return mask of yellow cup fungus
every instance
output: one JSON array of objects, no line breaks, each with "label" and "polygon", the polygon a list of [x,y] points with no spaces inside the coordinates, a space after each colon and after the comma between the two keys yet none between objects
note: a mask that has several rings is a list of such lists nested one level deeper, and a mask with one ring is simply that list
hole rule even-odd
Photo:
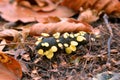
[{"label": "yellow cup fungus", "polygon": [[[46,33],[42,33],[41,35],[45,37],[43,38],[38,38],[38,41],[36,43],[37,47],[36,45],[36,49],[37,49],[39,54],[43,56],[45,56],[49,59],[50,59],[55,55],[53,54],[59,50],[59,49],[64,50],[65,50],[66,53],[69,54],[76,51],[78,46],[82,45],[87,42],[88,36],[85,36],[89,34],[83,31],[81,31],[77,33],[66,33],[68,32],[61,34],[58,32],[54,34],[51,36],[50,35]],[[49,36],[51,37],[48,37]]]}]

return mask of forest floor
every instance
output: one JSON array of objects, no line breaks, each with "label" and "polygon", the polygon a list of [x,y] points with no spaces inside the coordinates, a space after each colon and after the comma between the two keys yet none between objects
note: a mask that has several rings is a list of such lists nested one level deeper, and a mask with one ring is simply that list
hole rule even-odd
[{"label": "forest floor", "polygon": [[[108,46],[108,40],[110,36],[110,33],[104,21],[105,20],[98,20],[97,22],[90,24],[100,29],[100,37],[96,39],[94,40],[96,41],[89,41],[88,45],[80,46],[76,52],[69,55],[67,55],[64,51],[60,51],[56,53],[55,52],[55,57],[54,57],[50,60],[45,57],[39,57],[35,49],[35,45],[31,44],[28,44],[31,43],[35,43],[35,38],[31,36],[28,36],[26,40],[26,42],[30,42],[29,43],[27,44],[20,45],[13,49],[12,47],[12,49],[7,46],[5,47],[3,51],[7,51],[11,50],[15,52],[13,53],[18,53],[13,56],[21,63],[23,74],[22,80],[109,80],[119,80],[120,78],[120,23],[119,19],[109,19],[109,25],[111,26],[113,35],[111,42],[110,42]],[[1,27],[2,25],[4,29],[4,25],[8,23],[2,19],[0,21],[0,25]],[[27,24],[23,24],[21,23],[17,26],[22,25],[29,25],[29,23]],[[111,47],[110,50],[108,50],[108,47]],[[110,54],[107,53],[110,51]]]}]

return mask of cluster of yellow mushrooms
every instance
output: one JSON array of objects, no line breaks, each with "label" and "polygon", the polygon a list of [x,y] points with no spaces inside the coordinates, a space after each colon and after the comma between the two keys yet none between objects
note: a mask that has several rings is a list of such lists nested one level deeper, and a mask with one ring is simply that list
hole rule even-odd
[{"label": "cluster of yellow mushrooms", "polygon": [[67,32],[63,34],[61,34],[58,32],[54,34],[51,36],[50,35],[46,33],[42,33],[41,35],[43,36],[39,37],[36,43],[36,49],[37,49],[39,54],[43,56],[45,55],[48,59],[50,59],[55,55],[53,54],[59,50],[63,50],[68,54],[69,54],[76,51],[77,47],[80,45],[84,44],[88,41],[87,37],[88,39],[88,33],[84,32],[85,31],[81,31],[77,33],[67,33]]}]

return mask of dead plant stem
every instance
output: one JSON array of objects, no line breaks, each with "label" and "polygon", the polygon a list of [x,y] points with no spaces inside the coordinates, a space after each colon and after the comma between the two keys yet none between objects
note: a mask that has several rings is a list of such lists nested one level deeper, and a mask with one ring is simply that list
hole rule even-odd
[{"label": "dead plant stem", "polygon": [[107,42],[108,50],[107,49],[108,54],[108,58],[107,63],[110,63],[110,59],[111,59],[110,55],[111,47],[111,42],[113,35],[112,29],[108,21],[108,17],[107,14],[104,14],[103,18],[107,28],[108,28],[110,35]]},{"label": "dead plant stem", "polygon": [[28,44],[35,45],[35,43],[25,42],[18,42],[14,43],[10,43],[4,44],[0,44],[0,46],[8,45],[12,45],[21,44]]}]

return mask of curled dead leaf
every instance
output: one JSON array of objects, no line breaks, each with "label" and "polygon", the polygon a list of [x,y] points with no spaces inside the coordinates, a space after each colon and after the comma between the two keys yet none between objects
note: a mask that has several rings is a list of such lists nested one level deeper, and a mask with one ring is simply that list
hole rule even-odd
[{"label": "curled dead leaf", "polygon": [[56,23],[61,21],[61,19],[55,16],[54,17],[50,16],[48,17],[46,17],[40,20],[39,22],[42,23]]},{"label": "curled dead leaf", "polygon": [[20,35],[18,31],[11,29],[6,29],[2,31],[0,31],[0,39],[5,39],[9,41],[14,41],[15,42],[19,41],[19,39]]},{"label": "curled dead leaf", "polygon": [[[99,14],[103,12],[111,16],[111,15],[115,17],[119,17],[120,19],[120,1],[118,0],[113,0],[115,1],[111,0],[73,0],[75,1],[67,0],[62,0],[64,1],[60,4],[62,5],[70,8],[78,12],[79,10],[80,12],[81,13],[79,17],[80,19],[80,20],[84,21],[84,19],[88,19],[88,21],[91,19],[91,13],[89,12],[87,10],[88,14],[87,12],[86,14],[86,10],[90,9],[92,12],[93,10],[92,14],[96,16],[96,14],[99,18]],[[96,13],[94,14],[94,10]],[[95,17],[92,18],[93,20],[94,18]]]},{"label": "curled dead leaf", "polygon": [[99,11],[98,12],[103,10],[108,14],[112,14],[113,12],[118,13],[120,14],[120,1],[118,0],[113,0],[115,1],[111,0],[98,0],[100,1],[96,0],[73,0],[75,1],[67,0],[63,0],[63,2],[61,4],[68,7],[73,9],[77,11],[81,9],[79,8],[83,8],[83,10],[90,9],[95,10]]},{"label": "curled dead leaf", "polygon": [[15,75],[13,73],[9,72],[10,71],[6,68],[0,63],[0,79],[3,80],[16,80],[17,79]]},{"label": "curled dead leaf", "polygon": [[17,80],[21,79],[22,75],[22,72],[21,67],[18,61],[17,61],[13,58],[9,56],[2,52],[0,52],[0,79],[3,80]]},{"label": "curled dead leaf", "polygon": [[58,5],[58,4],[51,3],[53,2],[50,0],[16,0],[17,4],[23,6],[27,7],[35,11],[46,11],[44,12],[55,10]]},{"label": "curled dead leaf", "polygon": [[[55,6],[53,6],[54,4],[52,3],[50,3],[50,0],[44,0],[48,2],[47,3],[51,4],[50,5],[50,6],[42,7],[42,8],[40,6],[40,3],[39,6],[37,5],[38,8],[35,7],[33,10],[33,6],[31,4],[25,3],[24,2],[25,6],[22,6],[15,3],[9,3],[9,0],[5,1],[7,0],[1,0],[0,3],[0,10],[1,14],[0,14],[2,18],[3,18],[8,21],[13,22],[15,22],[19,20],[23,22],[28,22],[39,21],[39,19],[50,16],[54,16],[65,17],[69,17],[73,15],[74,14],[74,10],[73,12],[72,10],[62,6],[56,6],[56,3]],[[26,0],[24,0],[17,0],[21,2],[22,1],[22,2]],[[38,9],[39,7],[41,8],[41,10]],[[35,1],[33,0],[28,0],[31,1]],[[37,11],[35,10],[36,8],[37,10]],[[51,6],[52,5],[52,7],[49,7]]]},{"label": "curled dead leaf", "polygon": [[[6,44],[6,40],[4,38],[0,43],[1,44]],[[0,47],[0,51],[2,51],[5,47],[5,45],[1,45]]]},{"label": "curled dead leaf", "polygon": [[98,20],[99,18],[95,11],[93,11],[89,9],[87,9],[87,10],[83,12],[78,16],[78,20],[85,22],[89,22],[87,23],[93,22]]},{"label": "curled dead leaf", "polygon": [[57,22],[52,23],[54,22],[42,23],[38,23],[32,26],[30,30],[30,35],[39,36],[42,34],[40,33],[44,33],[53,34],[57,32],[63,33],[66,32],[76,32],[83,31],[87,32],[92,33],[93,29],[93,27],[86,23],[81,22],[73,19],[63,18],[61,19]]}]

